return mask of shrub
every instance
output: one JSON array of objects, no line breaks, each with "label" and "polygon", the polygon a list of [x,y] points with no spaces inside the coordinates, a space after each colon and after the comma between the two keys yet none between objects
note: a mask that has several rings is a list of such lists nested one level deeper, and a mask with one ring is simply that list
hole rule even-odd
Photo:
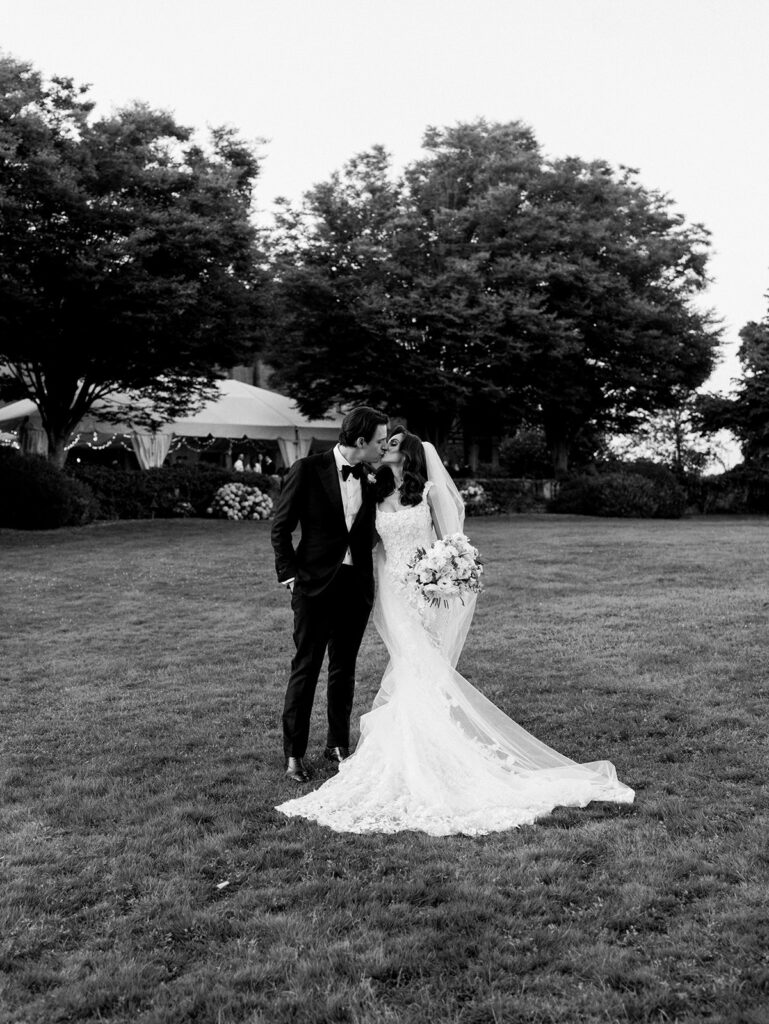
[{"label": "shrub", "polygon": [[553,471],[552,460],[549,455],[543,430],[536,428],[521,428],[515,435],[504,438],[499,446],[499,459],[511,477],[524,477],[547,478],[551,476]]},{"label": "shrub", "polygon": [[505,478],[490,478],[480,481],[485,489],[490,502],[501,513],[518,513],[531,511],[537,507],[538,501],[530,481]]},{"label": "shrub", "polygon": [[270,518],[273,511],[273,503],[271,498],[258,489],[240,482],[231,482],[218,489],[215,495],[211,506],[206,510],[209,515],[234,520],[258,520]]},{"label": "shrub", "polygon": [[[603,462],[595,469],[599,472],[621,472],[638,474],[658,483],[673,496],[673,509],[674,513],[681,500],[677,488],[682,489],[685,495],[685,509],[700,513],[704,508],[703,478],[698,472],[686,471],[675,471],[666,465],[646,459],[621,462],[617,460]],[[667,517],[664,512],[657,512],[658,517]],[[677,514],[673,514],[670,518],[676,518]]]},{"label": "shrub", "polygon": [[604,471],[630,473],[642,476],[647,479],[661,483],[666,486],[673,486],[679,483],[679,479],[673,471],[666,465],[646,459],[640,459],[635,461],[619,462],[609,462],[604,465]]},{"label": "shrub", "polygon": [[699,504],[702,511],[707,514],[744,514],[769,513],[769,472],[756,466],[741,464],[721,474],[701,478]]},{"label": "shrub", "polygon": [[476,481],[472,480],[464,483],[460,490],[460,494],[465,505],[465,512],[467,516],[489,515],[498,513],[500,509],[492,503],[484,487]]},{"label": "shrub", "polygon": [[482,485],[472,479],[466,482],[459,488],[459,492],[465,505],[476,504],[482,503],[486,498],[486,494]]},{"label": "shrub", "polygon": [[577,476],[563,483],[556,497],[548,505],[550,512],[613,517],[666,518],[680,518],[686,507],[686,492],[672,479],[660,477],[654,479],[637,472],[620,471]]},{"label": "shrub", "polygon": [[11,449],[0,449],[0,526],[21,529],[51,529],[67,526],[77,526],[91,521],[99,515],[99,505],[92,491],[83,483],[74,479],[46,459],[36,455],[22,455]]},{"label": "shrub", "polygon": [[537,498],[525,481],[515,480],[507,478],[493,478],[485,477],[481,479],[465,480],[457,479],[455,482],[465,501],[466,516],[472,516],[531,511],[537,506]]},{"label": "shrub", "polygon": [[92,465],[67,466],[67,472],[76,480],[82,481],[89,486],[97,497],[101,508],[101,517],[105,519],[135,519],[151,517],[154,495],[147,473],[135,470],[122,470]]},{"label": "shrub", "polygon": [[183,516],[204,516],[211,505],[217,490],[225,484],[237,481],[259,488],[263,493],[268,493],[271,487],[270,479],[260,474],[242,473],[203,464],[162,467],[148,470],[121,470],[95,466],[79,465],[67,468],[76,478],[87,482],[99,498],[103,518],[122,519]]}]

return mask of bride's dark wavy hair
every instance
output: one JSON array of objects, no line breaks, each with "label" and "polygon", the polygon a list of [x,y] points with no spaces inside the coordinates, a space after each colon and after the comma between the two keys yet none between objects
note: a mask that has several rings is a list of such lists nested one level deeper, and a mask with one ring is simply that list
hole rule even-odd
[{"label": "bride's dark wavy hair", "polygon": [[[420,503],[427,478],[427,468],[422,440],[416,435],[407,431],[402,427],[397,427],[390,431],[390,438],[398,434],[404,434],[399,449],[404,456],[402,472],[403,477],[400,495],[401,505],[415,506]],[[377,472],[377,485],[376,499],[379,503],[395,491],[395,481],[391,467],[385,463]]]}]

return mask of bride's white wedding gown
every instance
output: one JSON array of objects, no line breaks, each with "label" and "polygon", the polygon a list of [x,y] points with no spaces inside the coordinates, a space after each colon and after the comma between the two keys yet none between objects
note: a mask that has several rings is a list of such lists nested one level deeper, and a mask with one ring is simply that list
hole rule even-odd
[{"label": "bride's white wedding gown", "polygon": [[582,807],[594,800],[632,803],[634,791],[618,781],[614,766],[606,760],[580,765],[546,746],[500,711],[453,668],[462,642],[457,643],[458,620],[453,608],[417,609],[402,581],[405,564],[418,547],[429,547],[433,540],[429,505],[424,496],[420,504],[394,512],[378,509],[375,520],[381,541],[377,561],[377,594],[373,620],[391,656],[372,710],[361,718],[360,740],[354,754],[340,765],[339,772],[317,789],[277,807],[286,815],[308,818],[339,832],[382,833],[416,830],[437,836],[456,834],[476,835],[513,828],[533,821],[560,805]]}]

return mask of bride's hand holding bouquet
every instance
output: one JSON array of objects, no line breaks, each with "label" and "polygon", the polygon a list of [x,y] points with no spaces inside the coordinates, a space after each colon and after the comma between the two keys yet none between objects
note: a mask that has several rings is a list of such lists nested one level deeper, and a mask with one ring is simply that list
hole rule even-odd
[{"label": "bride's hand holding bouquet", "polygon": [[483,588],[482,578],[483,564],[478,551],[463,533],[455,533],[434,542],[429,549],[419,548],[408,562],[404,582],[416,597],[427,604],[448,606],[450,599],[458,598],[463,605],[466,595],[480,593]]}]

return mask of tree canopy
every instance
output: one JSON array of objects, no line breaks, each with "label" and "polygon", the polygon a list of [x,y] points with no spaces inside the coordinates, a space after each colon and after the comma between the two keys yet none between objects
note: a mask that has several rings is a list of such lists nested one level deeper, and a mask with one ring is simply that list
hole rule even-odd
[{"label": "tree canopy", "polygon": [[196,142],[191,129],[178,125],[170,114],[139,104],[95,120],[87,89],[64,77],[47,82],[28,64],[4,57],[0,64],[0,368],[17,389],[38,403],[53,459],[62,460],[65,440],[96,399],[124,390],[150,400],[168,418],[189,407],[206,394],[220,367],[231,365],[257,340],[263,274],[250,208],[259,163],[252,149],[228,129],[215,129],[206,148]]},{"label": "tree canopy", "polygon": [[702,396],[699,405],[700,420],[711,433],[724,428],[731,431],[739,440],[745,462],[765,467],[769,464],[769,314],[760,322],[749,321],[740,332],[741,344],[739,354],[742,372],[734,397],[711,395]]},{"label": "tree canopy", "polygon": [[678,403],[682,389],[696,389],[710,374],[719,333],[711,315],[696,308],[692,300],[707,284],[708,232],[700,225],[688,225],[667,197],[640,184],[636,172],[597,161],[545,159],[531,129],[521,123],[495,124],[480,121],[425,132],[425,154],[394,181],[386,151],[379,147],[352,160],[328,181],[309,191],[300,207],[284,206],[272,250],[281,312],[279,339],[269,352],[280,382],[309,414],[320,415],[336,402],[370,400],[403,414],[422,436],[440,441],[455,420],[500,432],[525,422],[543,427],[556,468],[565,469],[571,447],[585,430],[628,430],[646,415]]}]

